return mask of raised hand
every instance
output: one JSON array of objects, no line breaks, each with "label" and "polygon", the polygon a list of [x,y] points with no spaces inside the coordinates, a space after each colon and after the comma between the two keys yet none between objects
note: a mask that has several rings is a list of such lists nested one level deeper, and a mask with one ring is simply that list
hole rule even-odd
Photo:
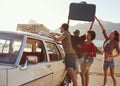
[{"label": "raised hand", "polygon": [[95,16],[94,19],[91,24],[89,30],[91,30],[93,26],[95,20]]},{"label": "raised hand", "polygon": [[95,18],[99,24],[102,30],[105,30],[102,24],[99,19],[95,16]]}]

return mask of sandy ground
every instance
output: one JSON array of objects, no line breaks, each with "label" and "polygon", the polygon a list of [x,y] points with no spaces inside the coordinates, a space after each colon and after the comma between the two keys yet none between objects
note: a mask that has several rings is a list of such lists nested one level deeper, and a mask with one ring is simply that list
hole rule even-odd
[{"label": "sandy ground", "polygon": [[[89,86],[102,86],[103,84],[103,59],[102,55],[97,54],[97,56],[94,61],[95,62],[91,65],[90,72],[90,77]],[[116,57],[118,58],[115,58],[115,65],[116,63],[115,69],[117,84],[117,86],[120,86],[120,57]],[[110,76],[108,76],[108,79],[107,86],[113,86],[113,84],[112,80]],[[78,86],[82,86],[81,83],[81,79],[79,74],[77,75],[78,77]],[[70,86],[73,86],[71,82]]]}]

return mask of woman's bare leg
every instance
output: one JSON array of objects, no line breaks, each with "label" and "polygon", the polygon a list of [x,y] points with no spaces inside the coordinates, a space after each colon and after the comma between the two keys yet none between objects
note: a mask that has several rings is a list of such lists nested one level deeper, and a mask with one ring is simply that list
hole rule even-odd
[{"label": "woman's bare leg", "polygon": [[82,86],[85,86],[85,76],[82,70],[81,74],[81,78]]},{"label": "woman's bare leg", "polygon": [[88,86],[89,82],[89,69],[88,69],[85,75],[86,79],[86,81],[85,86]]},{"label": "woman's bare leg", "polygon": [[110,68],[111,78],[112,76],[114,86],[116,86],[116,81],[115,74],[114,67],[112,67]]},{"label": "woman's bare leg", "polygon": [[85,69],[81,72],[82,82],[82,86],[85,86],[86,82],[86,75],[87,69]]},{"label": "woman's bare leg", "polygon": [[90,65],[86,64],[84,64],[84,67],[81,73],[82,82],[82,86],[88,86],[88,80],[89,82],[88,74]]},{"label": "woman's bare leg", "polygon": [[104,82],[103,86],[106,86],[107,82],[108,71],[108,67],[104,67]]}]

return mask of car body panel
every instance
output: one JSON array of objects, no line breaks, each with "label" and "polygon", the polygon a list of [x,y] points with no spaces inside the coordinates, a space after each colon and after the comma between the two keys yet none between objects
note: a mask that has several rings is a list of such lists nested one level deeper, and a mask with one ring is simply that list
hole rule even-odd
[{"label": "car body panel", "polygon": [[[33,82],[39,85],[40,86],[44,86],[42,85],[47,86],[48,86],[48,82],[49,84],[49,86],[52,86],[50,84],[52,81],[53,72],[48,68],[47,69],[47,64],[43,63],[45,64],[39,63],[37,64],[29,65],[27,69],[25,70],[21,70],[20,67],[8,70],[8,86],[12,86],[25,85],[26,86],[27,85],[28,86],[32,84],[32,82]],[[44,81],[45,80],[45,82],[41,82]]]},{"label": "car body panel", "polygon": [[[51,69],[54,71],[53,74],[54,72],[53,77],[53,81],[52,86],[60,86],[60,84],[64,78],[66,73],[65,68],[63,62],[63,60],[55,62],[51,62]],[[63,70],[64,70],[64,71],[63,72]]]},{"label": "car body panel", "polygon": [[[13,65],[13,62],[12,64],[0,63],[0,86],[59,86],[62,82],[66,74],[65,66],[64,62],[64,58],[63,60],[61,56],[61,59],[54,61],[50,61],[50,59],[45,42],[46,41],[53,43],[57,47],[58,47],[56,43],[55,43],[53,39],[47,37],[34,34],[21,32],[14,32],[0,31],[0,35],[2,33],[6,35],[7,38],[7,34],[13,34],[17,36],[23,36],[22,43],[18,52],[17,50],[16,60]],[[24,51],[25,46],[26,48],[27,40],[30,39],[37,41],[36,42],[36,43],[40,41],[43,42],[44,48],[45,48],[44,51],[46,55],[46,60],[41,62],[31,63],[28,62],[25,69],[22,69],[26,62],[27,62],[27,58],[25,56],[24,58],[25,62],[21,64],[20,63],[23,57]],[[33,57],[35,56],[33,54],[29,54],[29,56]],[[29,42],[33,45],[37,45],[35,43]],[[33,49],[31,53],[33,53],[35,52]],[[36,56],[34,57],[39,58],[40,57]],[[37,47],[33,47],[32,49],[36,48]],[[2,55],[0,57],[1,58],[3,58]],[[1,51],[0,54],[2,53]],[[60,51],[59,52],[60,54]]]},{"label": "car body panel", "polygon": [[[6,70],[1,70],[0,68],[0,86],[7,86],[7,79]],[[0,65],[0,67],[1,67],[1,66]]]}]

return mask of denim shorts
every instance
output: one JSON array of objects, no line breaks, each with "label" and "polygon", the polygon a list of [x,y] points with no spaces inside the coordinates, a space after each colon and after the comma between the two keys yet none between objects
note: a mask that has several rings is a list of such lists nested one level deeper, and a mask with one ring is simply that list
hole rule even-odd
[{"label": "denim shorts", "polygon": [[87,63],[92,64],[94,60],[94,58],[89,56],[85,56],[84,58],[84,62]]},{"label": "denim shorts", "polygon": [[104,63],[104,67],[115,67],[115,65],[114,60],[108,61],[105,60]]},{"label": "denim shorts", "polygon": [[65,63],[67,70],[68,68],[76,70],[76,63],[77,55],[75,54],[67,53],[69,54],[65,54]]}]

